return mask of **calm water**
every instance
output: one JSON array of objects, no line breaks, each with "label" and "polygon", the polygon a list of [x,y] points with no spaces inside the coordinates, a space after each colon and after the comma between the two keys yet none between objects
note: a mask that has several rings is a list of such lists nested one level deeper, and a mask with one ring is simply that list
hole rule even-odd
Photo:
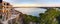
[{"label": "calm water", "polygon": [[39,16],[39,13],[43,13],[47,10],[46,9],[40,8],[15,8],[15,10],[22,12],[24,14],[32,15],[35,16]]}]

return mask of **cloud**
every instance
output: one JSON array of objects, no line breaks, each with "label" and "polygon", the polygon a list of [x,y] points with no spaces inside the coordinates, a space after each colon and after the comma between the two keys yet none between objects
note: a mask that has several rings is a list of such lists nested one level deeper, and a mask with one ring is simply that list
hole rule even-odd
[{"label": "cloud", "polygon": [[35,6],[46,7],[44,6],[49,7],[60,7],[60,0],[2,0],[10,3],[15,7],[16,6],[20,7],[23,6],[27,6],[25,7],[30,6]]},{"label": "cloud", "polygon": [[60,4],[15,4],[12,6],[17,7],[60,7]]}]

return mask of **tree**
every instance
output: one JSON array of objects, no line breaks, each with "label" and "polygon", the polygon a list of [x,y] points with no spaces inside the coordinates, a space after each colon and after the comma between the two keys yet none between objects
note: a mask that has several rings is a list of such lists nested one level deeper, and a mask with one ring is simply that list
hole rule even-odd
[{"label": "tree", "polygon": [[39,22],[39,18],[35,16],[24,14],[23,13],[24,19],[24,24],[29,24],[31,22],[37,22],[35,23]]},{"label": "tree", "polygon": [[57,18],[60,13],[60,11],[59,11],[55,9],[51,8],[52,9],[46,9],[48,10],[44,13],[39,14],[40,16],[40,24],[58,24],[58,22],[56,18],[56,16]]}]

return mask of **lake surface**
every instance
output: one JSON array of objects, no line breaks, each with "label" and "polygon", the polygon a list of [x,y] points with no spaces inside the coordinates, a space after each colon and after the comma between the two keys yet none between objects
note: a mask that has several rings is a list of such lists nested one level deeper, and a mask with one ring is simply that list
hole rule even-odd
[{"label": "lake surface", "polygon": [[40,8],[15,8],[15,10],[16,10],[23,13],[24,14],[26,14],[35,16],[39,16],[39,13],[43,13],[47,10],[46,9]]}]

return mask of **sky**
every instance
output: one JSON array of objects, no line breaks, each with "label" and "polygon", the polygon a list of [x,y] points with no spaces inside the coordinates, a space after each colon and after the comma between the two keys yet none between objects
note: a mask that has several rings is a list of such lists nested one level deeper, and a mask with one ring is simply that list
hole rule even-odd
[{"label": "sky", "polygon": [[12,4],[14,5],[12,6],[21,6],[24,5],[22,6],[28,5],[30,5],[28,6],[35,4],[33,5],[42,6],[60,6],[60,0],[2,0],[8,2]]}]

